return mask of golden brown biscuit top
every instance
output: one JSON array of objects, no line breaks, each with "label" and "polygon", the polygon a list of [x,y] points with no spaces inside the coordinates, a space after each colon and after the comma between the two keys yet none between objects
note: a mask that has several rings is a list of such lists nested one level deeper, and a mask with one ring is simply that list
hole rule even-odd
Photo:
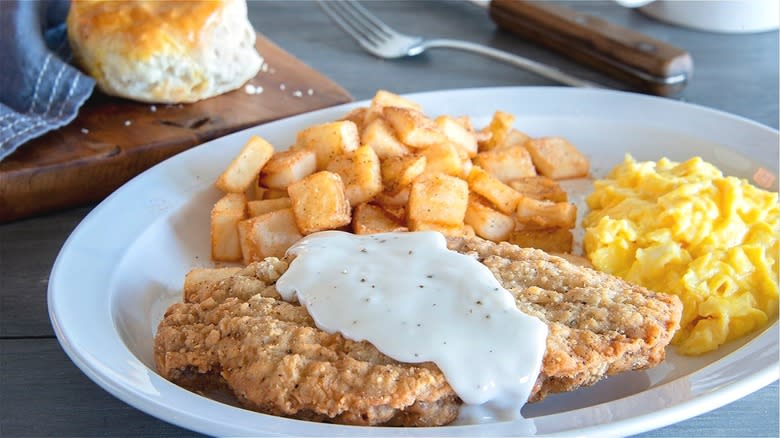
[{"label": "golden brown biscuit top", "polygon": [[85,45],[89,45],[90,39],[111,40],[115,50],[122,46],[121,50],[127,51],[127,56],[138,59],[143,59],[155,53],[184,50],[197,44],[203,29],[207,28],[211,21],[217,19],[228,0],[182,1],[128,0],[74,0],[71,5],[67,22],[70,39],[78,39]]}]

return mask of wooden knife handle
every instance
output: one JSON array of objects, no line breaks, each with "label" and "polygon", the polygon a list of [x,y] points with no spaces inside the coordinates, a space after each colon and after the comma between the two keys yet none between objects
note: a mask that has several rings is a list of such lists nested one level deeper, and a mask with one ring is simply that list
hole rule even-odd
[{"label": "wooden knife handle", "polygon": [[575,10],[545,2],[514,0],[492,0],[490,4],[490,16],[500,28],[516,34],[530,41],[561,53],[579,62],[630,84],[638,90],[662,96],[672,95],[682,90],[693,75],[693,62],[691,56],[684,50],[635,31],[610,23],[600,18],[579,13]]}]

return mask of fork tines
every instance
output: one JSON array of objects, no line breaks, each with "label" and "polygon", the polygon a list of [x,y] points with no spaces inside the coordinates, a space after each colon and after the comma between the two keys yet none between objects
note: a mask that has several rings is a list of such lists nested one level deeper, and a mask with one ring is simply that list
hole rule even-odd
[{"label": "fork tines", "polygon": [[326,14],[346,32],[361,44],[376,45],[394,36],[395,32],[384,24],[384,23],[355,1],[324,1],[320,0],[318,3]]}]

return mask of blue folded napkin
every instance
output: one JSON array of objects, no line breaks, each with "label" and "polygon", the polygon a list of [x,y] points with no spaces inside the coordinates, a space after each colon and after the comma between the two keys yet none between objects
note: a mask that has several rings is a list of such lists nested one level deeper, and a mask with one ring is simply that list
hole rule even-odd
[{"label": "blue folded napkin", "polygon": [[9,155],[25,142],[69,123],[75,118],[80,107],[93,91],[95,81],[70,64],[72,56],[67,39],[65,21],[69,4],[67,0],[33,1],[16,1],[0,0],[0,101],[0,160]]}]

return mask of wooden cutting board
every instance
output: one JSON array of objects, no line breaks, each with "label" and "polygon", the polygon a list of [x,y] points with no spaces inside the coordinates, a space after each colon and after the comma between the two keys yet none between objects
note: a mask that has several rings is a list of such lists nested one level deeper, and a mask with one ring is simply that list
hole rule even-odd
[{"label": "wooden cutting board", "polygon": [[102,199],[132,177],[155,164],[177,153],[207,141],[241,129],[284,117],[351,101],[351,96],[342,88],[258,34],[256,46],[267,64],[249,83],[264,90],[257,94],[248,94],[244,88],[194,104],[174,105],[152,105],[106,96],[96,90],[80,111],[76,119],[67,126],[30,141],[0,163],[0,222],[6,222],[42,213],[94,202]]}]

